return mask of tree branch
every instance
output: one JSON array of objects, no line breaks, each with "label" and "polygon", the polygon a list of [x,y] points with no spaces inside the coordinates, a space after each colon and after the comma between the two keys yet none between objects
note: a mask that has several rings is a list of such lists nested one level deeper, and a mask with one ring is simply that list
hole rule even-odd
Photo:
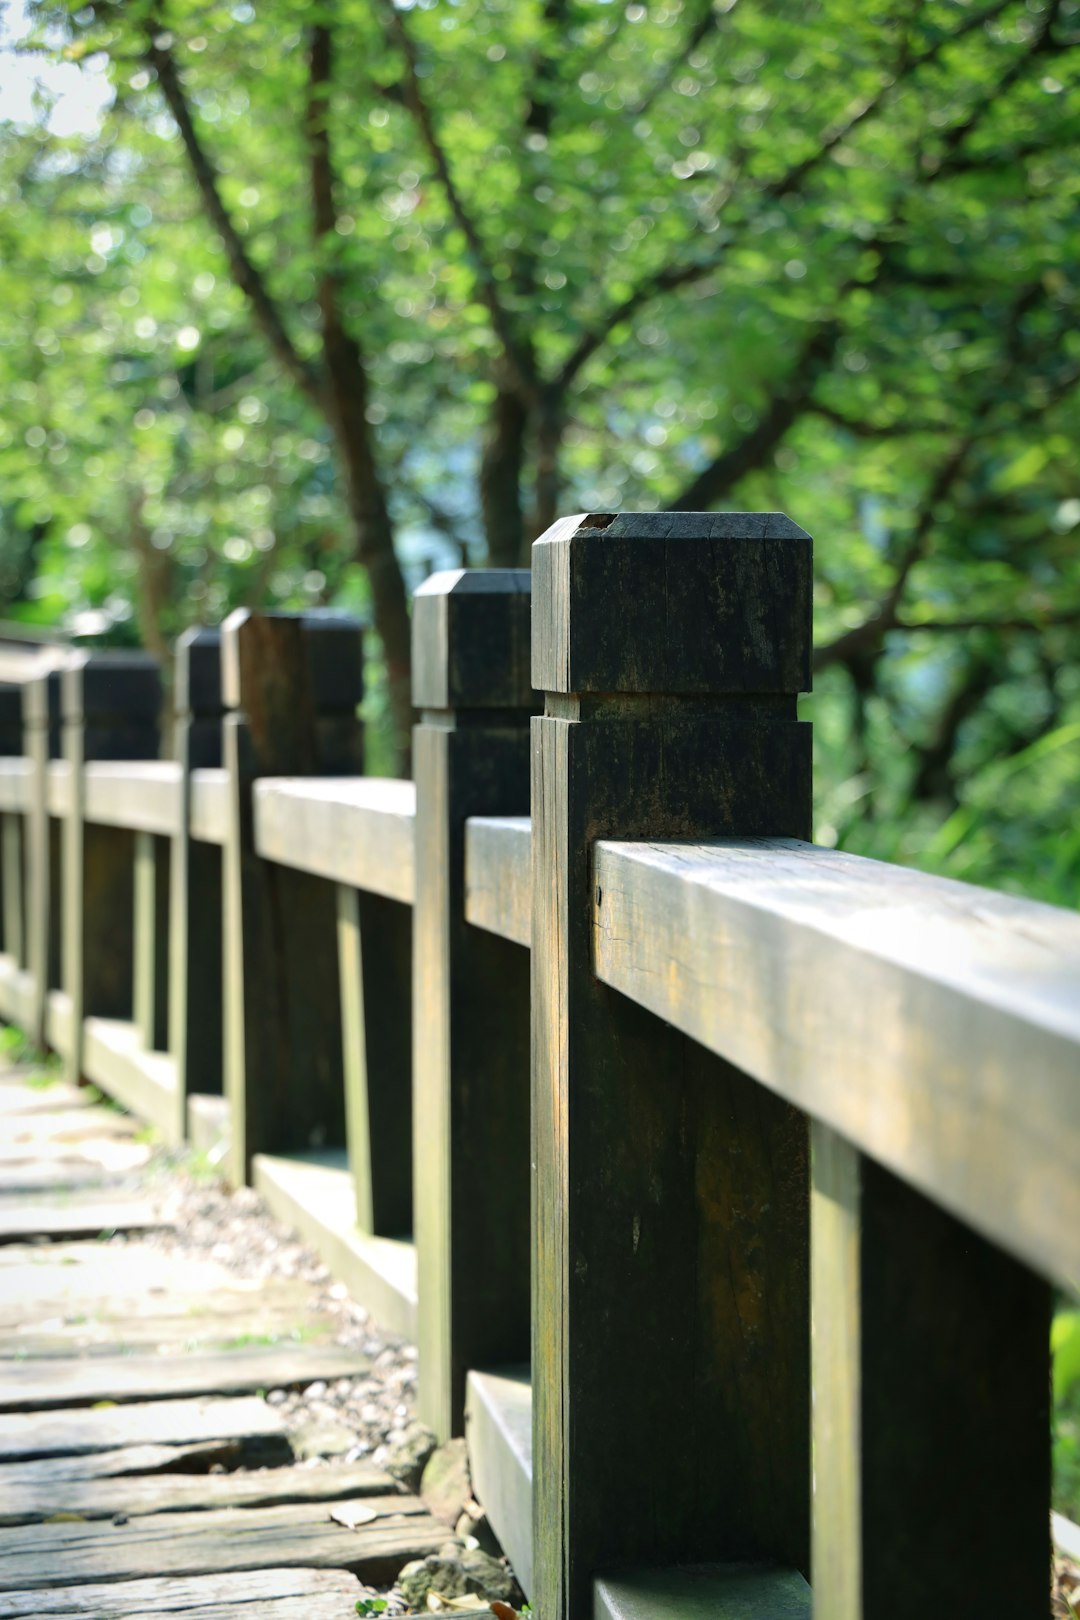
[{"label": "tree branch", "polygon": [[151,19],[146,57],[156,71],[161,90],[179,131],[189,164],[206,212],[221,237],[234,282],[248,300],[258,324],[280,364],[319,409],[323,410],[322,384],[315,369],[297,352],[263,277],[251,259],[245,245],[221,197],[218,173],[198,134],[174,58],[167,36]]},{"label": "tree branch", "polygon": [[1015,0],[995,0],[994,4],[969,17],[955,30],[916,55],[908,55],[905,49],[894,71],[877,90],[850,103],[844,113],[820,133],[816,149],[809,157],[791,165],[785,174],[763,188],[763,194],[776,200],[800,188],[805,179],[861,124],[876,113],[895,89],[937,58],[944,49],[995,19]]},{"label": "tree branch", "polygon": [[717,456],[665,509],[672,511],[701,510],[710,507],[724,495],[747,473],[759,467],[779,444],[797,417],[810,408],[812,392],[820,375],[833,358],[842,330],[839,321],[829,321],[817,327],[806,340],[789,376],[773,396],[758,422],[734,445]]},{"label": "tree branch", "polygon": [[704,6],[700,15],[680,47],[658,71],[649,87],[636,104],[626,110],[623,116],[631,121],[646,116],[657,99],[668,87],[678,69],[718,24],[718,17],[712,6],[712,0],[704,0]]},{"label": "tree branch", "polygon": [[406,103],[412,113],[447,201],[453,220],[464,236],[469,249],[479,292],[488,310],[508,364],[512,369],[516,386],[529,398],[534,392],[536,379],[525,348],[518,340],[509,314],[502,302],[489,258],[475,221],[465,203],[454,179],[447,154],[439,139],[430,110],[421,89],[415,48],[401,12],[392,0],[383,0],[383,9],[402,53],[405,69],[404,87]]},{"label": "tree branch", "polygon": [[897,626],[900,603],[912,570],[925,554],[937,507],[950,491],[963,469],[974,443],[974,436],[970,434],[960,439],[940,464],[926,494],[911,535],[899,559],[892,585],[873,611],[860,623],[814,653],[814,670],[819,671],[839,662],[850,666],[864,663],[878,655],[888,632]]}]

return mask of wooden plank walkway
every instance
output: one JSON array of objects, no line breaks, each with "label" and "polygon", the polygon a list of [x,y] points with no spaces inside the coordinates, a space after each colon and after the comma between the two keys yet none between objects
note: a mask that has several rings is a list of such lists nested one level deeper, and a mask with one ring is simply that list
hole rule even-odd
[{"label": "wooden plank walkway", "polygon": [[[368,1461],[297,1464],[281,1412],[264,1393],[368,1373],[368,1357],[330,1342],[325,1323],[296,1344],[260,1343],[297,1319],[306,1284],[249,1280],[215,1262],[154,1246],[147,1237],[165,1221],[136,1123],[64,1084],[34,1090],[11,1070],[0,1074],[0,1620],[82,1615],[102,1620],[180,1613],[187,1619],[346,1620],[366,1584],[389,1586],[407,1561],[438,1550],[449,1532],[383,1470]],[[360,1521],[350,1530],[330,1517],[346,1502],[368,1510],[341,1516]],[[100,1239],[125,1233],[122,1248]]]}]

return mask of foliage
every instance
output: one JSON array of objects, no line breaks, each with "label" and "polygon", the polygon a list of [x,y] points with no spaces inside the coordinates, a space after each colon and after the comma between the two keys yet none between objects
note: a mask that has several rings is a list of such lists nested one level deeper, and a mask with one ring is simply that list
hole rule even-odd
[{"label": "foliage", "polygon": [[117,100],[100,133],[75,139],[8,127],[0,137],[0,376],[10,408],[0,440],[0,570],[27,615],[74,620],[102,612],[115,633],[153,639],[242,601],[295,606],[322,600],[370,610],[388,647],[405,607],[380,596],[392,564],[371,538],[380,512],[407,578],[453,559],[512,561],[558,509],[720,506],[788,509],[817,539],[819,831],[822,841],[1069,903],[1080,899],[1080,838],[1075,819],[1080,717],[1077,443],[1080,5],[1074,0],[884,0],[868,10],[851,0],[530,0],[306,1],[40,0],[40,46],[79,61],[107,59]]}]

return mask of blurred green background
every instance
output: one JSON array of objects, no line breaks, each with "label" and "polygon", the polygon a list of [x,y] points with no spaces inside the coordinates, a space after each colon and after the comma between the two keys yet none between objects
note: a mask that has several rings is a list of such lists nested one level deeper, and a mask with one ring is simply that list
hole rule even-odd
[{"label": "blurred green background", "polygon": [[341,605],[370,618],[372,767],[399,765],[408,721],[407,592],[433,567],[526,561],[529,541],[558,513],[589,508],[783,508],[816,538],[816,694],[818,840],[1073,906],[1080,897],[1080,479],[1077,464],[1080,370],[1080,5],[1075,1],[664,0],[626,4],[587,0],[259,0],[101,0],[84,5],[11,1],[6,14],[0,165],[0,613],[159,652],[185,624],[218,621],[233,605]]}]

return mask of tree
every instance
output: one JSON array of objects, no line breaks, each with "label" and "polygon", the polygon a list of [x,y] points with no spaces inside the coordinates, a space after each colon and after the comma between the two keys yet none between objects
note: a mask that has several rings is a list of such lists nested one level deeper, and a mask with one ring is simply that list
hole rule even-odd
[{"label": "tree", "polygon": [[838,839],[877,838],[882,821],[922,827],[951,813],[994,753],[1016,756],[1072,722],[1076,683],[1069,634],[1080,616],[1080,579],[1069,535],[1079,521],[1073,466],[1080,359],[1076,322],[1080,30],[1076,0],[888,0],[868,11],[849,0],[662,0],[616,6],[579,0],[266,3],[260,7],[203,0],[97,0],[79,9],[43,2],[37,11],[74,52],[107,51],[117,87],[116,142],[136,157],[126,184],[199,199],[187,235],[241,294],[250,346],[276,367],[272,415],[304,422],[333,453],[388,664],[399,738],[407,720],[407,603],[393,544],[404,526],[426,523],[470,554],[512,564],[561,507],[782,505],[818,536],[821,707],[842,805],[828,821]]}]

